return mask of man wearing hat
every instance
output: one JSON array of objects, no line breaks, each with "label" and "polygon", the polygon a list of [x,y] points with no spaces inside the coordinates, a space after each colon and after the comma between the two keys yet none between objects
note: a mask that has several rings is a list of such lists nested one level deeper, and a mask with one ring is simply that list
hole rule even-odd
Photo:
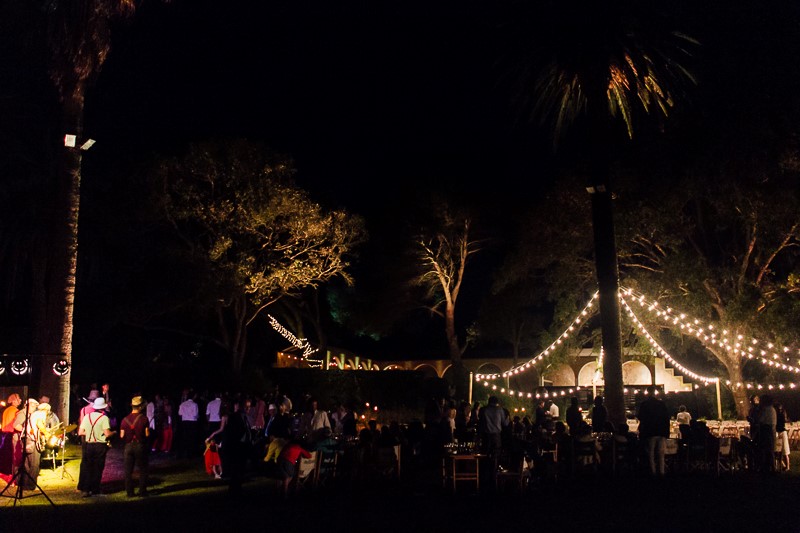
[{"label": "man wearing hat", "polygon": [[147,439],[149,435],[149,424],[147,416],[142,413],[143,401],[142,396],[134,396],[131,401],[131,412],[122,421],[120,427],[120,436],[125,444],[124,451],[125,485],[127,497],[134,497],[133,471],[138,464],[139,478],[139,496],[144,497],[148,495],[147,488],[148,466],[148,450]]},{"label": "man wearing hat", "polygon": [[110,428],[110,421],[105,412],[107,405],[104,398],[98,397],[93,402],[92,406],[94,411],[87,414],[83,419],[78,430],[78,435],[84,438],[84,450],[79,472],[78,489],[82,491],[84,497],[89,497],[101,494],[101,482],[108,448],[107,441],[114,433]]},{"label": "man wearing hat", "polygon": [[38,411],[39,401],[30,397],[27,401],[27,408],[19,410],[14,420],[15,438],[19,440],[25,438],[24,447],[20,444],[15,445],[15,450],[21,450],[20,456],[15,461],[18,470],[25,470],[19,475],[18,485],[27,490],[35,490],[37,486],[37,480],[39,472],[40,453],[36,450],[36,444],[38,437],[38,433],[34,424],[34,414]]}]

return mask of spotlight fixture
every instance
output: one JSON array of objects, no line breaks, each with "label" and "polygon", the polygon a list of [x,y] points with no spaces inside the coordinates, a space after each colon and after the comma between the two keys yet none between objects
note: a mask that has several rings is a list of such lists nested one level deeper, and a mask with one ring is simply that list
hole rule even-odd
[{"label": "spotlight fixture", "polygon": [[55,375],[60,376],[64,376],[69,372],[71,364],[65,359],[61,359],[54,363],[52,368]]},{"label": "spotlight fixture", "polygon": [[10,369],[13,374],[17,376],[21,376],[26,374],[30,372],[30,365],[28,359],[16,359],[11,362]]}]

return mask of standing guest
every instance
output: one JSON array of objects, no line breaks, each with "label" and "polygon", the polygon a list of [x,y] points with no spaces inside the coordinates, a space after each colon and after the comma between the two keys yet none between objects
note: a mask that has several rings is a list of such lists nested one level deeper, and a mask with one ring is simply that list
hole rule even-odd
[{"label": "standing guest", "polygon": [[213,399],[208,402],[205,409],[206,421],[206,429],[207,433],[212,433],[219,429],[221,420],[220,408],[222,403],[221,395],[218,391],[213,394]]},{"label": "standing guest", "polygon": [[265,427],[267,411],[267,404],[262,394],[257,394],[253,400],[249,419],[254,435],[261,435]]},{"label": "standing guest", "polygon": [[22,401],[19,394],[13,393],[8,396],[6,406],[2,414],[2,421],[0,427],[0,479],[9,482],[13,476],[14,470],[14,436],[15,432],[14,427],[14,421],[19,410],[18,408]]},{"label": "standing guest", "polygon": [[549,401],[549,406],[548,410],[550,417],[551,421],[558,421],[560,414],[559,406],[552,400]]},{"label": "standing guest", "polygon": [[105,400],[107,405],[106,413],[109,418],[110,423],[112,431],[117,429],[117,412],[115,411],[113,403],[110,394],[110,384],[106,382],[101,385],[101,389],[100,394]]},{"label": "standing guest", "polygon": [[471,409],[468,425],[468,428],[477,432],[479,424],[479,420],[481,407],[480,402],[475,401]]},{"label": "standing guest", "polygon": [[93,403],[95,399],[99,398],[99,391],[95,389],[91,390],[87,399],[84,400],[88,402],[81,410],[80,409],[78,422],[79,427],[86,415],[94,411]]},{"label": "standing guest", "polygon": [[690,425],[692,418],[685,405],[680,405],[676,417],[676,422],[680,425]]},{"label": "standing guest", "polygon": [[[45,427],[47,431],[48,436],[51,434],[49,433],[61,424],[60,420],[57,414],[50,408],[48,412],[45,422]],[[50,402],[50,397],[46,395],[42,395],[39,400],[40,405],[45,404],[51,405]]]},{"label": "standing guest", "polygon": [[278,413],[274,418],[270,425],[268,438],[269,440],[268,450],[264,459],[265,462],[276,461],[283,447],[291,436],[291,418],[286,411],[286,405],[282,403],[278,405]]},{"label": "standing guest", "polygon": [[148,493],[147,489],[148,467],[148,457],[149,447],[148,443],[149,431],[149,424],[146,415],[142,413],[143,401],[142,396],[134,396],[131,401],[131,412],[121,421],[120,436],[124,444],[124,451],[125,487],[127,498],[135,495],[134,491],[133,474],[134,470],[138,465],[139,477],[139,497],[146,497]]},{"label": "standing guest", "polygon": [[459,404],[455,419],[454,438],[461,442],[465,442],[471,440],[469,432],[471,411],[469,402],[465,401],[461,401]]},{"label": "standing guest", "polygon": [[583,420],[577,397],[573,396],[570,400],[570,405],[566,411],[566,422],[568,427],[571,432],[577,430]]},{"label": "standing guest", "polygon": [[78,434],[83,437],[85,442],[84,453],[80,464],[78,488],[85,498],[101,494],[101,482],[108,450],[107,441],[114,433],[110,428],[110,422],[104,411],[107,406],[104,398],[98,396],[93,403],[93,412],[89,413],[84,417],[78,430]]},{"label": "standing guest", "polygon": [[193,395],[189,395],[179,406],[178,414],[180,419],[179,436],[178,435],[179,448],[178,455],[181,457],[191,457],[198,442],[198,421],[199,409]]},{"label": "standing guest", "polygon": [[666,441],[670,433],[670,417],[668,409],[664,403],[657,395],[657,389],[650,385],[647,389],[648,397],[640,404],[637,416],[639,423],[638,430],[640,439],[644,446],[647,453],[651,475],[661,477],[665,476],[665,463]]},{"label": "standing guest", "polygon": [[156,449],[167,454],[172,450],[174,433],[173,414],[173,408],[168,396],[164,396],[163,405],[163,421],[156,445]]},{"label": "standing guest", "polygon": [[499,399],[495,396],[490,396],[486,407],[481,410],[481,434],[485,448],[486,453],[494,458],[500,452],[502,441],[501,434],[504,428],[509,427],[510,421],[504,409],[499,404]]},{"label": "standing guest", "polygon": [[341,433],[345,438],[355,438],[358,434],[357,425],[355,415],[352,409],[349,405],[342,404],[340,407],[340,419],[342,428]]},{"label": "standing guest", "polygon": [[242,483],[247,462],[250,452],[250,428],[244,411],[245,407],[245,399],[240,399],[232,404],[232,410],[229,414],[222,430],[221,457],[223,467],[222,471],[229,480],[229,495],[238,496],[242,491]]},{"label": "standing guest", "polygon": [[766,394],[761,396],[759,404],[758,414],[756,419],[758,426],[758,440],[756,446],[758,455],[760,460],[758,462],[759,470],[765,473],[770,473],[775,471],[775,445],[776,435],[777,415],[772,396]]},{"label": "standing guest", "polygon": [[536,403],[534,425],[539,429],[545,428],[549,419],[549,413],[545,407],[545,399],[539,399]]},{"label": "standing guest", "polygon": [[591,412],[591,418],[592,422],[591,426],[593,432],[602,432],[606,431],[606,424],[608,420],[608,412],[606,407],[604,404],[604,398],[601,396],[596,396],[594,400],[594,406]]},{"label": "standing guest", "polygon": [[319,409],[318,401],[314,398],[309,398],[307,404],[306,410],[302,416],[300,430],[300,436],[307,438],[310,442],[316,433],[323,428],[331,429],[331,425],[326,411]]},{"label": "standing guest", "polygon": [[31,490],[35,489],[37,485],[37,480],[40,469],[41,453],[43,441],[46,435],[46,419],[52,407],[48,404],[42,404],[32,398],[29,402],[28,422],[25,426],[26,438],[24,462],[25,460],[25,472],[26,476],[20,480],[20,484],[23,488]]},{"label": "standing guest", "polygon": [[13,424],[14,432],[13,441],[14,456],[13,463],[15,468],[14,475],[23,467],[27,475],[21,476],[17,483],[24,489],[32,490],[36,488],[36,475],[38,478],[38,471],[39,453],[36,449],[36,443],[38,435],[34,433],[34,427],[31,423],[31,416],[38,410],[38,401],[33,398],[29,398],[26,403],[26,407],[17,411]]},{"label": "standing guest", "polygon": [[780,470],[785,471],[789,471],[790,467],[790,447],[786,423],[789,421],[784,408],[781,403],[776,402],[774,405],[776,412],[776,428],[777,438],[781,443]]}]

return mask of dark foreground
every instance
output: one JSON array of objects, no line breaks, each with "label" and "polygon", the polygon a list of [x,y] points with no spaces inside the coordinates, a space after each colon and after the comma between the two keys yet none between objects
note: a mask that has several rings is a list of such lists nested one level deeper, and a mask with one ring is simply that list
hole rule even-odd
[{"label": "dark foreground", "polygon": [[[229,497],[226,483],[206,476],[200,459],[178,461],[164,457],[154,457],[151,472],[151,497],[127,499],[122,486],[121,451],[111,450],[104,480],[105,496],[85,499],[75,490],[75,482],[45,462],[38,481],[43,492],[24,492],[19,500],[15,491],[6,491],[0,503],[0,529],[1,533],[171,531],[181,533],[237,531],[388,532],[587,531],[709,532],[724,531],[800,531],[800,478],[797,471],[763,477],[745,473],[719,476],[699,472],[674,474],[658,481],[635,475],[616,478],[594,476],[554,483],[536,483],[521,492],[512,487],[476,492],[467,489],[454,495],[442,487],[438,469],[408,466],[400,483],[386,481],[363,486],[344,485],[313,490],[308,487],[288,500],[278,491],[277,480],[261,472],[254,472],[245,483],[241,497]],[[66,471],[77,480],[79,447],[68,447]]]}]

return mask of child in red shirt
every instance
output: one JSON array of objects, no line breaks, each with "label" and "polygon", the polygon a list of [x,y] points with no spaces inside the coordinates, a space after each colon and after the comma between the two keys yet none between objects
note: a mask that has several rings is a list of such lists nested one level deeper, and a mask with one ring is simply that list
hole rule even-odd
[{"label": "child in red shirt", "polygon": [[277,460],[278,471],[283,481],[284,496],[289,494],[289,487],[292,481],[296,476],[296,464],[300,458],[311,458],[312,456],[309,451],[305,450],[296,439],[292,439],[284,446]]}]

